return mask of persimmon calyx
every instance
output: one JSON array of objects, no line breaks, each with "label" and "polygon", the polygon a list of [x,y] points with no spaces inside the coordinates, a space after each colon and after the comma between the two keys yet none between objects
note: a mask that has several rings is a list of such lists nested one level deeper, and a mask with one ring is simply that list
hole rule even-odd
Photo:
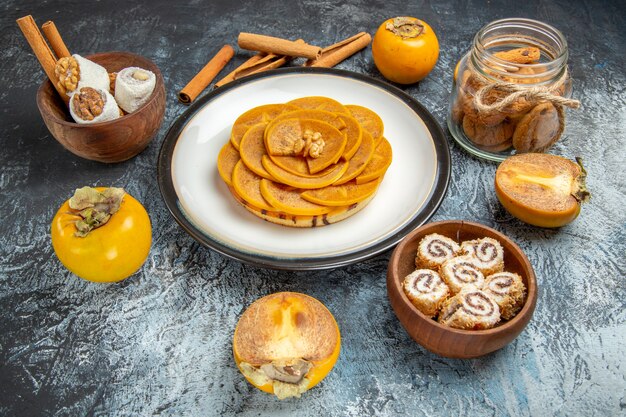
[{"label": "persimmon calyx", "polygon": [[395,17],[392,21],[387,23],[385,27],[387,30],[391,31],[394,35],[399,36],[405,39],[415,38],[422,34],[425,28],[420,22],[419,20],[409,17]]},{"label": "persimmon calyx", "polygon": [[279,399],[283,399],[291,397],[298,397],[307,390],[310,381],[305,376],[312,367],[312,363],[300,358],[295,359],[281,360],[274,361],[257,367],[245,362],[241,362],[239,366],[244,376],[251,380],[255,385],[260,386],[271,383],[273,387],[274,393]]},{"label": "persimmon calyx", "polygon": [[112,215],[118,211],[125,193],[123,188],[110,187],[102,191],[87,186],[75,190],[74,194],[69,201],[69,208],[80,217],[75,223],[76,229],[75,236],[80,237],[85,237],[93,230],[106,224],[110,219]]},{"label": "persimmon calyx", "polygon": [[576,161],[580,168],[581,173],[577,179],[577,188],[572,195],[577,201],[581,203],[585,203],[589,201],[591,197],[591,193],[587,190],[586,181],[587,173],[583,165],[582,157],[575,157]]}]

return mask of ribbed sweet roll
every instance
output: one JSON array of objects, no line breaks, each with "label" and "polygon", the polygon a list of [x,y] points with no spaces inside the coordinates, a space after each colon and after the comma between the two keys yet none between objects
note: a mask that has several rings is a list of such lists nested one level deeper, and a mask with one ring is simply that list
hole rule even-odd
[{"label": "ribbed sweet roll", "polygon": [[499,306],[485,292],[471,287],[460,292],[456,295],[445,302],[439,316],[438,320],[440,323],[454,328],[472,330],[479,330],[493,328],[500,320],[500,313]]}]

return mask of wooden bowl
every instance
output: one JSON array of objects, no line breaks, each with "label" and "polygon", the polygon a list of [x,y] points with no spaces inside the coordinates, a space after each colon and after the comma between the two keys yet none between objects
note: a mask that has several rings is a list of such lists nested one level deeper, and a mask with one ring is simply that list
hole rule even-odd
[{"label": "wooden bowl", "polygon": [[122,161],[132,158],[146,148],[158,130],[163,120],[165,108],[165,91],[163,77],[157,66],[151,61],[143,57],[127,52],[107,52],[88,56],[87,58],[105,67],[108,72],[117,72],[126,67],[135,66],[152,71],[156,76],[155,88],[147,103],[134,112],[111,121],[91,124],[79,124],[74,122],[67,107],[48,79],[40,87],[37,94],[37,105],[44,121],[52,136],[68,150],[76,155],[91,160],[109,163]]},{"label": "wooden bowl", "polygon": [[[531,318],[535,308],[537,297],[537,288],[536,279],[533,269],[524,253],[515,243],[504,235],[491,228],[480,224],[462,221],[442,221],[424,225],[407,235],[398,245],[394,251],[389,263],[387,275],[387,286],[388,294],[393,310],[405,329],[416,342],[435,354],[453,358],[472,358],[481,356],[502,348],[516,338],[526,326]],[[489,236],[499,241],[504,249],[505,271],[519,273],[527,289],[525,304],[515,317],[508,321],[504,321],[496,327],[486,330],[461,330],[445,326],[421,313],[409,300],[403,291],[402,284],[404,278],[416,269],[414,262],[419,242],[425,236],[432,233],[438,233],[460,242]]]}]

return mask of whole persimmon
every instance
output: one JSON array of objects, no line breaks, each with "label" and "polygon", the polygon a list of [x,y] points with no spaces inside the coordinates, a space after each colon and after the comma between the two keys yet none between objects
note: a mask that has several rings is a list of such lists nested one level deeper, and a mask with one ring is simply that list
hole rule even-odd
[{"label": "whole persimmon", "polygon": [[435,32],[426,22],[413,17],[395,17],[382,23],[375,34],[372,45],[372,52],[375,65],[384,77],[393,82],[401,84],[412,84],[425,78],[433,69],[437,61],[439,53],[439,44]]},{"label": "whole persimmon", "polygon": [[117,282],[134,274],[144,263],[149,253],[152,240],[151,223],[147,212],[140,202],[120,188],[84,187],[75,191],[73,196],[62,205],[54,217],[51,226],[51,238],[54,251],[61,263],[69,270],[81,278],[96,282]]}]

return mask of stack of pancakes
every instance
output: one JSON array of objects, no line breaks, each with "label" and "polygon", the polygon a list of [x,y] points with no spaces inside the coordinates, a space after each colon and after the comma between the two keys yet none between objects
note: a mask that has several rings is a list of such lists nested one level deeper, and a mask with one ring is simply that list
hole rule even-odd
[{"label": "stack of pancakes", "polygon": [[[311,227],[327,225],[344,219],[358,212],[373,198],[392,159],[392,150],[390,144],[383,136],[383,122],[376,113],[365,107],[354,105],[344,105],[330,98],[313,96],[300,98],[284,104],[270,104],[256,107],[242,114],[234,123],[229,141],[221,150],[218,157],[218,169],[221,176],[238,202],[255,215],[271,222],[293,227]],[[290,147],[306,133],[315,132],[323,141],[322,152],[314,156],[293,153]]]}]

